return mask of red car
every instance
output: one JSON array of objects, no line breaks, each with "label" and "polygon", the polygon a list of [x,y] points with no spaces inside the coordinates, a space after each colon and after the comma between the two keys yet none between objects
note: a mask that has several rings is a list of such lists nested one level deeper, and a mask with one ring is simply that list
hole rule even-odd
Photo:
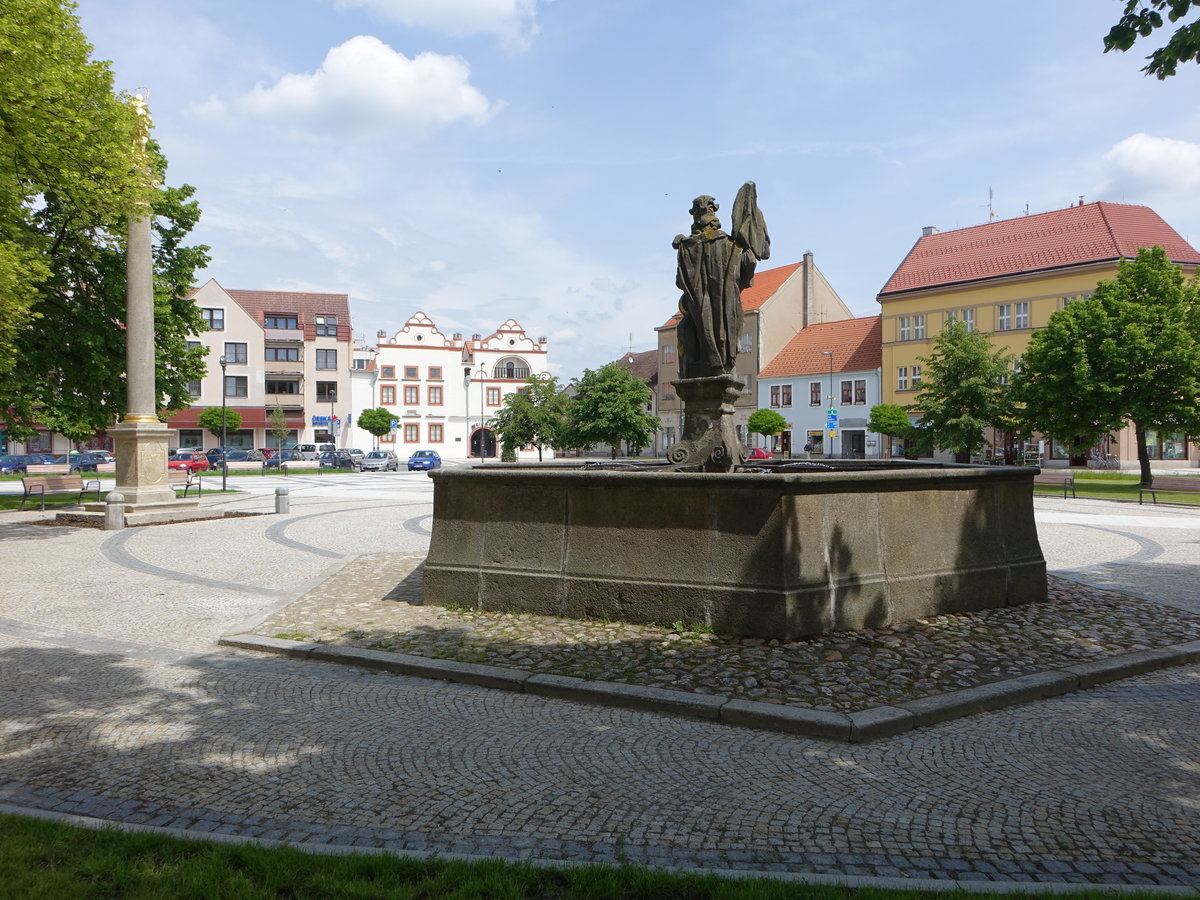
[{"label": "red car", "polygon": [[760,460],[767,459],[773,459],[772,453],[761,448],[752,448],[749,452],[747,456],[748,459],[756,459]]},{"label": "red car", "polygon": [[209,467],[209,459],[204,453],[194,452],[180,452],[168,457],[168,469],[189,469],[192,473],[206,471]]}]

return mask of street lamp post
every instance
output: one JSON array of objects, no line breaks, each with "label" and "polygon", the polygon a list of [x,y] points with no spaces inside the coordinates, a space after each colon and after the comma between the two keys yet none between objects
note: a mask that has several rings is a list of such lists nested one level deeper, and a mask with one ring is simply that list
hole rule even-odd
[{"label": "street lamp post", "polygon": [[479,371],[480,381],[480,411],[481,421],[479,435],[480,460],[485,459],[485,439],[484,430],[486,426],[486,417],[484,400],[486,369],[482,360]]},{"label": "street lamp post", "polygon": [[336,385],[332,385],[329,394],[329,399],[331,411],[328,430],[329,436],[329,443],[333,444],[336,450],[336,444],[334,428],[336,394]]},{"label": "street lamp post", "polygon": [[[829,405],[828,410],[832,411],[834,407],[834,395],[833,382],[834,364],[832,351],[821,351],[822,355],[826,355],[829,359]],[[834,436],[828,434],[829,444],[829,451],[828,456],[832,459],[834,451]],[[832,431],[831,428],[826,430]]]},{"label": "street lamp post", "polygon": [[222,371],[222,407],[220,456],[222,465],[222,491],[226,491],[227,465],[225,457],[227,442],[226,401],[227,392],[226,375],[227,359],[223,354],[218,360]]}]

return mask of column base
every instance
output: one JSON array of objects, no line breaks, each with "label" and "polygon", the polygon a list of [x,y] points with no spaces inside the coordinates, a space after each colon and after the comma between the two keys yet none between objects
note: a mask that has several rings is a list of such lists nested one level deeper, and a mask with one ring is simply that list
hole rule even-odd
[{"label": "column base", "polygon": [[680,468],[697,468],[707,472],[729,472],[734,466],[746,462],[747,449],[738,439],[733,421],[734,407],[745,383],[729,375],[719,375],[697,378],[681,379],[672,383],[684,406],[684,438],[671,447],[667,455],[669,461]]},{"label": "column base", "polygon": [[116,461],[116,490],[124,495],[127,512],[162,510],[168,506],[180,510],[197,508],[198,500],[179,500],[167,477],[167,455],[169,430],[165,423],[157,422],[123,422],[106,430],[114,440]]}]

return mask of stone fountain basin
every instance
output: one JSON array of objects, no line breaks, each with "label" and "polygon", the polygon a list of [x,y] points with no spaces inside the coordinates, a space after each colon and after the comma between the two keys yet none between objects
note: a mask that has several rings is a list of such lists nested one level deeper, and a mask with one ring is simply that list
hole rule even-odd
[{"label": "stone fountain basin", "polygon": [[499,611],[512,610],[561,617],[646,623],[704,625],[719,633],[789,640],[818,633],[874,627],[935,615],[1046,600],[1046,569],[1033,518],[1032,479],[1038,469],[859,461],[844,471],[684,473],[659,468],[645,471],[586,470],[555,465],[436,470],[432,538],[424,575],[425,603]]}]

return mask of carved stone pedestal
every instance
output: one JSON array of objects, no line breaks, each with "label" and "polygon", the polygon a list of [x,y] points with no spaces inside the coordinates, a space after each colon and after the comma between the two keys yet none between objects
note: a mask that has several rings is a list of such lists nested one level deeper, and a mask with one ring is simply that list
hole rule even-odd
[{"label": "carved stone pedestal", "polygon": [[125,496],[126,513],[152,512],[169,512],[193,510],[199,506],[196,500],[182,500],[176,497],[175,491],[168,481],[166,464],[169,433],[167,425],[158,421],[150,422],[124,422],[108,429],[108,434],[114,437],[116,461],[116,490]]},{"label": "carved stone pedestal", "polygon": [[695,467],[707,472],[729,472],[734,465],[744,463],[748,451],[738,439],[733,419],[735,403],[740,396],[745,383],[729,375],[718,375],[706,377],[682,379],[672,383],[683,403],[685,416],[683,439],[671,447],[667,455],[670,462],[678,466]]}]

